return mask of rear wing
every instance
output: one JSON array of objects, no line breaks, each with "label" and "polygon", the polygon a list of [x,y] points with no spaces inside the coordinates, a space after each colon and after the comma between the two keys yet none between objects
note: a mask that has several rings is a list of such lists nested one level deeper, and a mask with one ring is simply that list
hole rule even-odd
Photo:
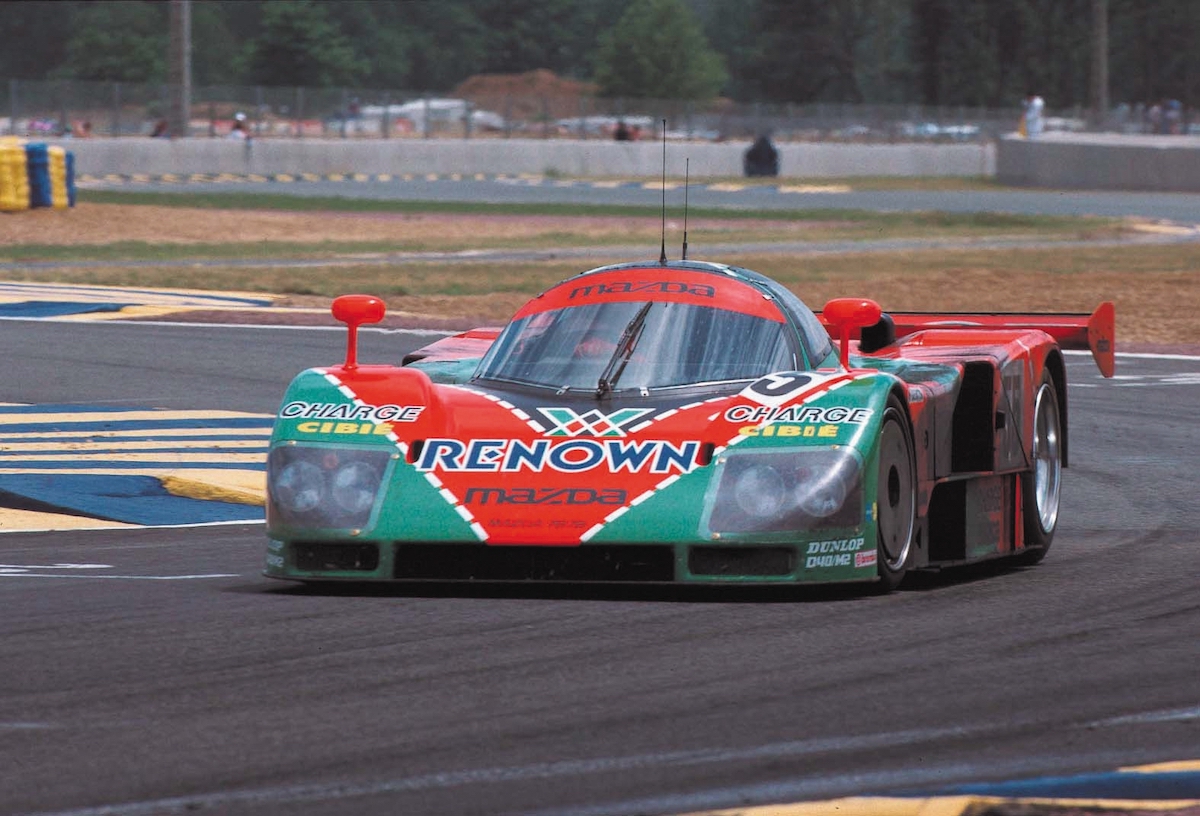
[{"label": "rear wing", "polygon": [[894,321],[896,339],[924,330],[941,329],[963,330],[984,329],[1040,330],[1052,336],[1061,348],[1075,350],[1090,350],[1103,377],[1112,377],[1115,371],[1115,308],[1113,302],[1103,302],[1091,314],[1075,313],[948,313],[885,312]]},{"label": "rear wing", "polygon": [[430,362],[448,362],[483,357],[498,335],[501,329],[497,327],[482,327],[445,337],[409,353],[403,359],[402,366],[419,361]]}]

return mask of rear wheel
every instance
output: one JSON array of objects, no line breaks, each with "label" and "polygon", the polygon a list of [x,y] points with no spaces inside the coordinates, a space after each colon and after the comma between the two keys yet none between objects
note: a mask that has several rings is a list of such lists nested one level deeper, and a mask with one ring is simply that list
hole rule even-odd
[{"label": "rear wheel", "polygon": [[890,397],[886,408],[880,433],[876,495],[877,515],[878,589],[882,592],[890,591],[900,584],[906,573],[910,558],[915,527],[916,485],[915,465],[911,435],[903,405],[894,397]]},{"label": "rear wheel", "polygon": [[1047,371],[1035,397],[1032,454],[1033,470],[1022,477],[1022,496],[1025,550],[1018,558],[1019,562],[1032,565],[1040,562],[1048,552],[1057,524],[1060,503],[1062,468],[1062,421],[1055,382]]}]

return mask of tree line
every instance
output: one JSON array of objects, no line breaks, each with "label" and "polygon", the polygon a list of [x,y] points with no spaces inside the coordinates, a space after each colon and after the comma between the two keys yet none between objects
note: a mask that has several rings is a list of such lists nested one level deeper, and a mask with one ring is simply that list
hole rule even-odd
[{"label": "tree line", "polygon": [[[470,76],[549,69],[562,76],[596,82],[602,96],[702,100],[724,95],[740,102],[902,103],[1005,107],[1034,90],[1055,108],[1090,105],[1094,49],[1093,11],[1098,2],[1107,20],[1109,98],[1115,102],[1144,102],[1169,97],[1200,106],[1200,3],[1195,0],[338,0],[194,0],[191,5],[192,73],[194,85],[319,86],[446,92]],[[155,0],[1,0],[0,5],[0,79],[164,82],[167,76],[169,4]]]}]

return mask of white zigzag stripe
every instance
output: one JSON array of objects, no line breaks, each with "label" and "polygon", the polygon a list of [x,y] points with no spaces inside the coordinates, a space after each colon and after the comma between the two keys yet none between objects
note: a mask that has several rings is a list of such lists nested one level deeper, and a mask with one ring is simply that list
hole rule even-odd
[{"label": "white zigzag stripe", "polygon": [[[454,496],[432,472],[423,472],[425,479],[438,493],[469,525],[473,533],[482,541],[486,541],[488,537],[486,530],[482,527],[466,507]],[[327,381],[334,386],[357,406],[363,406],[367,405],[351,388],[343,383],[333,374],[327,370],[317,369]],[[389,432],[386,437],[400,450],[402,455],[408,457],[408,446],[399,439],[394,432]]]}]

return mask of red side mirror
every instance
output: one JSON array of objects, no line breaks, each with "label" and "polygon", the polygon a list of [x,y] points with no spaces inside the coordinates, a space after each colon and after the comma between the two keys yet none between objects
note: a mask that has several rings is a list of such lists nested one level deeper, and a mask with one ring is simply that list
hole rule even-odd
[{"label": "red side mirror", "polygon": [[346,361],[345,359],[344,368],[352,369],[357,367],[357,330],[360,325],[381,322],[386,312],[386,304],[380,299],[370,295],[353,294],[340,296],[333,301],[331,311],[335,319],[346,324],[348,329]]},{"label": "red side mirror", "polygon": [[881,319],[882,311],[878,303],[867,298],[839,298],[828,301],[821,313],[828,324],[837,329],[840,336],[841,365],[845,368],[849,368],[848,357],[848,347],[850,330],[874,325]]}]

